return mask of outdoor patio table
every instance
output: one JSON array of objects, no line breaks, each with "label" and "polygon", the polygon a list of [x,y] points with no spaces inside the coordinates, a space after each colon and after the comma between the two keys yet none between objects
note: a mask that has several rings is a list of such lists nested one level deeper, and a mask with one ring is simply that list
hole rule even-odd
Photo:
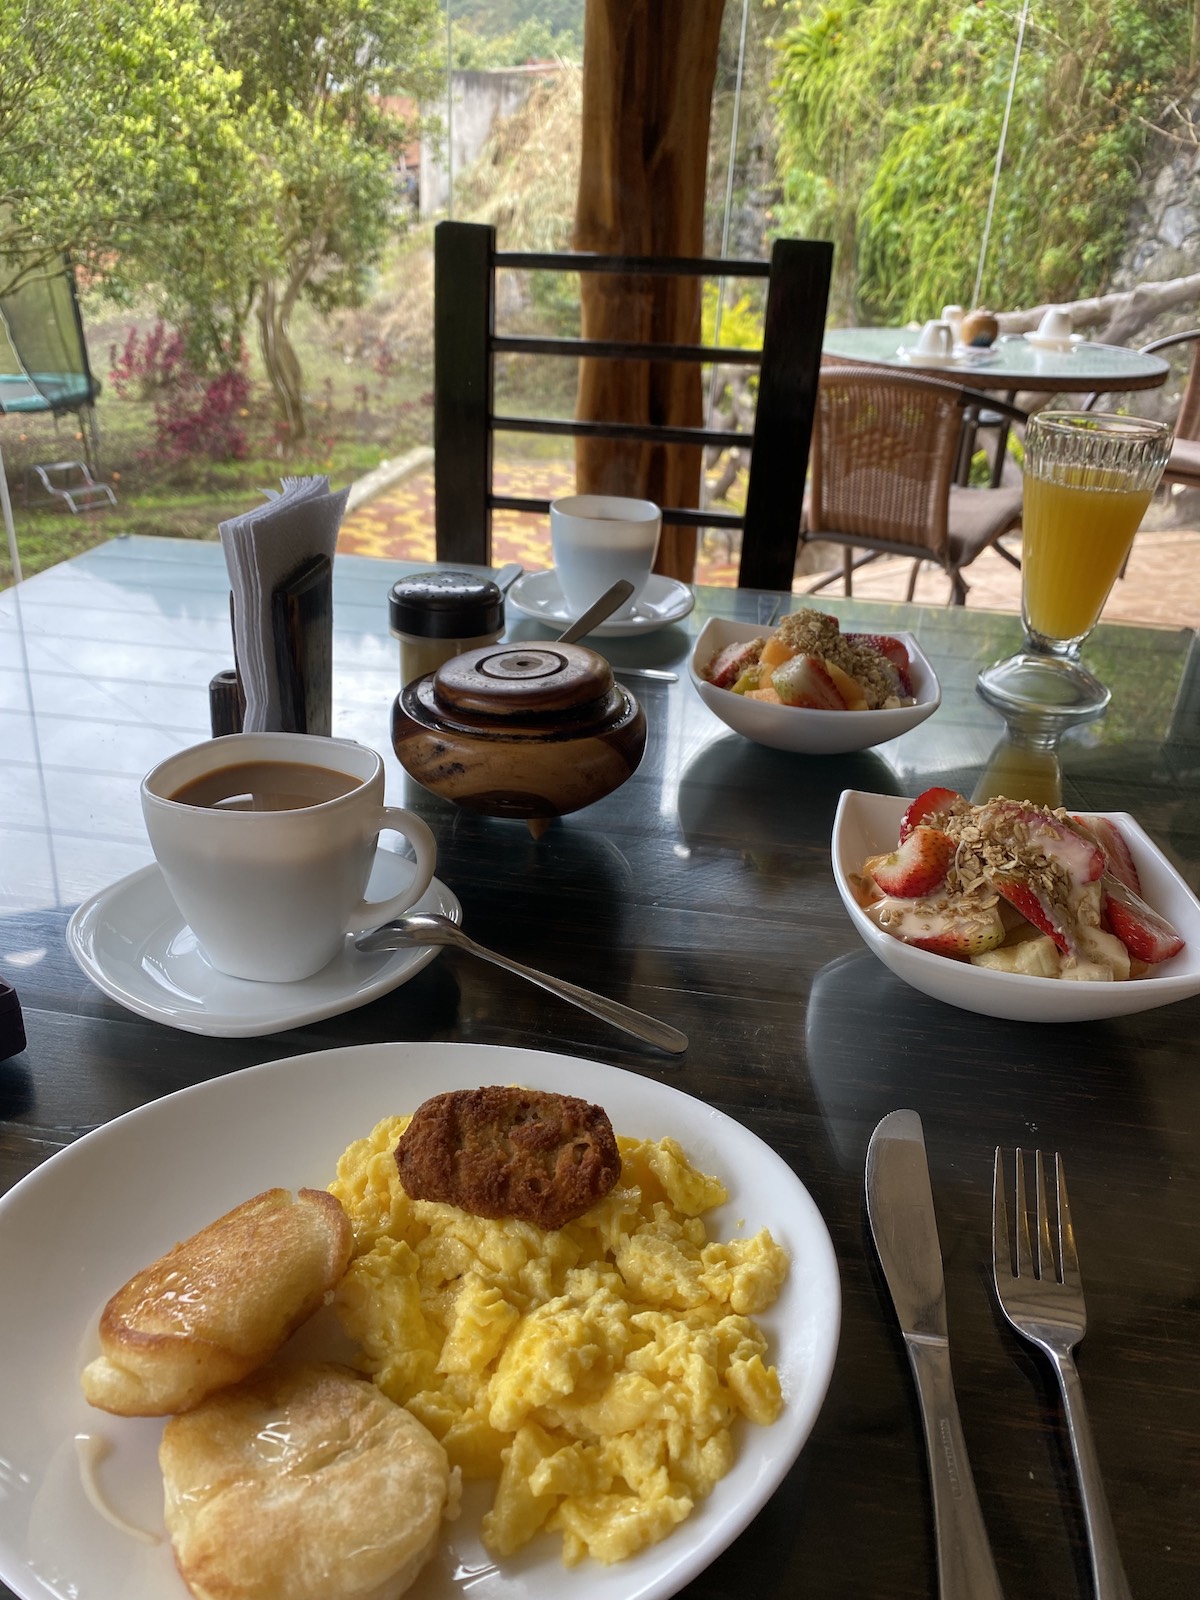
[{"label": "outdoor patio table", "polygon": [[[407,566],[343,556],[335,563],[334,730],[385,753],[390,799],[416,808],[438,836],[438,875],[462,900],[464,927],[485,944],[659,1016],[689,1034],[686,1056],[661,1057],[516,978],[449,950],[402,986],[358,1009],[269,1036],[230,1038],[176,1030],[110,1001],[77,970],[63,939],[70,914],[84,898],[152,861],[137,805],[140,776],[165,754],[208,735],[208,680],[231,662],[227,576],[218,544],[117,539],[0,594],[0,973],[21,999],[28,1048],[0,1065],[0,1189],[7,1189],[87,1132],[164,1095],[285,1056],[385,1041],[469,1041],[563,1052],[672,1086],[731,1116],[772,1147],[807,1186],[833,1238],[843,1291],[839,1354],[826,1402],[802,1454],[750,1527],[679,1591],[691,1599],[928,1600],[935,1587],[929,1492],[919,1421],[902,1342],[866,1228],[862,1176],[869,1133],[888,1111],[911,1107],[923,1117],[945,1270],[950,1340],[964,1431],[1004,1593],[1011,1600],[1091,1600],[1083,1526],[1052,1372],[1001,1320],[990,1284],[992,1159],[997,1144],[1064,1153],[1089,1312],[1079,1366],[1132,1593],[1157,1600],[1191,1600],[1200,1566],[1200,1080],[1196,1060],[1200,998],[1116,1021],[1064,1028],[983,1019],[910,990],[861,945],[832,884],[828,843],[835,806],[844,788],[912,795],[935,782],[970,793],[1001,736],[1001,723],[973,690],[978,668],[1018,646],[1016,616],[830,599],[821,607],[869,630],[912,629],[941,677],[941,709],[908,735],[865,754],[808,758],[749,744],[711,717],[686,678],[686,655],[711,613],[767,625],[793,601],[785,595],[702,588],[688,622],[639,637],[600,640],[613,662],[679,675],[625,680],[647,712],[649,746],[635,777],[598,804],[554,823],[537,842],[521,822],[472,817],[414,786],[388,748],[399,661],[388,631],[387,590]],[[1087,652],[1115,697],[1105,719],[1068,737],[1061,749],[1065,803],[1075,810],[1131,811],[1192,883],[1200,884],[1200,651],[1192,631],[1101,625]],[[0,1595],[68,1593],[82,1530],[48,1525],[0,1417],[0,1492],[27,1502],[43,1565],[37,1572],[0,1547]],[[0,1275],[0,1318],[34,1319],[53,1338],[54,1258],[49,1256],[45,1303],[16,1302]],[[501,1578],[472,1576],[474,1596],[510,1594]],[[588,1594],[588,1565],[564,1575],[561,1591]],[[185,1595],[168,1566],[161,1600]],[[668,1537],[691,1550],[688,1523]],[[77,1592],[118,1600],[90,1581]]]},{"label": "outdoor patio table", "polygon": [[985,391],[1005,392],[1010,397],[1018,392],[1061,393],[1119,392],[1155,388],[1164,383],[1170,370],[1163,358],[1134,349],[1084,341],[1068,352],[1039,349],[1018,335],[999,338],[984,361],[929,365],[899,355],[898,350],[915,346],[920,329],[900,327],[828,328],[823,343],[824,354],[851,361],[865,361],[967,382],[970,387]]}]

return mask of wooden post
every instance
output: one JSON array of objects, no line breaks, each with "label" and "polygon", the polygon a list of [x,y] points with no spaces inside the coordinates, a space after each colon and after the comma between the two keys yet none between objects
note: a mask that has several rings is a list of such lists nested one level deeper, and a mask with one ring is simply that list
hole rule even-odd
[{"label": "wooden post", "polygon": [[[583,152],[574,241],[577,250],[619,255],[698,256],[703,254],[705,187],[710,113],[724,0],[586,0],[582,122]],[[694,343],[700,338],[702,278],[621,278],[588,273],[581,276],[582,334],[588,338]],[[592,358],[581,363],[576,416],[586,420],[618,420],[700,427],[703,417],[701,368],[694,364],[615,361]],[[580,492],[634,495],[665,505],[693,508],[700,503],[701,449],[582,438],[576,442],[576,477]],[[694,576],[696,529],[664,527],[655,570],[687,582]]]}]

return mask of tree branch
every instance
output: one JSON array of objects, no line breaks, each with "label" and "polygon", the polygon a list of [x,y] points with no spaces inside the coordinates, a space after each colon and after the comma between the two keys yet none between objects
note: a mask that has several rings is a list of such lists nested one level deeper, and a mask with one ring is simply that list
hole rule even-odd
[{"label": "tree branch", "polygon": [[[1160,314],[1180,306],[1200,304],[1200,272],[1168,281],[1139,284],[1132,289],[1065,304],[1075,330],[1090,329],[1099,342],[1126,345]],[[997,314],[1001,333],[1015,334],[1036,330],[1049,306],[1042,306]]]}]

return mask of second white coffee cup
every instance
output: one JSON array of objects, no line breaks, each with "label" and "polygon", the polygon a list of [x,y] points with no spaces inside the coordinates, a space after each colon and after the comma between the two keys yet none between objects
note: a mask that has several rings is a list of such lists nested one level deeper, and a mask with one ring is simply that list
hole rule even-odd
[{"label": "second white coffee cup", "polygon": [[[371,928],[407,911],[429,888],[436,860],[436,844],[429,827],[409,810],[384,805],[384,766],[376,751],[351,741],[289,733],[252,733],[216,738],[168,757],[145,777],[140,790],[143,814],[153,850],[171,896],[211,964],[226,975],[265,982],[297,982],[319,971],[341,951],[347,934]],[[392,830],[406,837],[416,857],[410,880],[402,892],[374,903],[364,898],[381,831]]]},{"label": "second white coffee cup", "polygon": [[1067,341],[1072,333],[1072,323],[1070,313],[1065,307],[1055,306],[1047,309],[1042,318],[1038,330],[1039,335],[1043,338]]},{"label": "second white coffee cup", "polygon": [[947,356],[952,353],[954,338],[953,331],[949,320],[931,319],[924,324],[917,342],[918,353],[928,355]]},{"label": "second white coffee cup", "polygon": [[612,614],[614,619],[630,618],[651,573],[659,539],[662,519],[660,508],[650,501],[616,496],[578,495],[556,499],[550,507],[552,553],[559,586],[572,615],[580,614],[616,582],[624,578],[634,584],[634,596]]}]

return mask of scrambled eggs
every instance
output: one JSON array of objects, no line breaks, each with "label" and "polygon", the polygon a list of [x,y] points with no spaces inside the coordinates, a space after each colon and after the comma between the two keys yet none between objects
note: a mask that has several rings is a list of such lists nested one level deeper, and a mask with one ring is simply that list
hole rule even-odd
[{"label": "scrambled eggs", "polygon": [[514,1219],[487,1220],[442,1203],[410,1200],[401,1187],[393,1152],[409,1119],[393,1116],[346,1150],[331,1188],[352,1219],[356,1254],[337,1292],[338,1315],[378,1386],[428,1426],[466,1478],[499,1478],[494,1501],[482,1524],[483,1541],[497,1558],[513,1554],[543,1528],[562,1532],[564,1561],[572,1566],[588,1554],[606,1563],[621,1560],[668,1534],[729,1469],[734,1460],[733,1425],[740,1415],[762,1425],[774,1421],[783,1405],[777,1373],[764,1362],[767,1340],[751,1318],[773,1302],[788,1271],[787,1255],[765,1229],[752,1238],[710,1242],[701,1215],[728,1198],[722,1183],[695,1170],[676,1141],[619,1140],[623,1176],[608,1196],[577,1221],[551,1232]]}]

